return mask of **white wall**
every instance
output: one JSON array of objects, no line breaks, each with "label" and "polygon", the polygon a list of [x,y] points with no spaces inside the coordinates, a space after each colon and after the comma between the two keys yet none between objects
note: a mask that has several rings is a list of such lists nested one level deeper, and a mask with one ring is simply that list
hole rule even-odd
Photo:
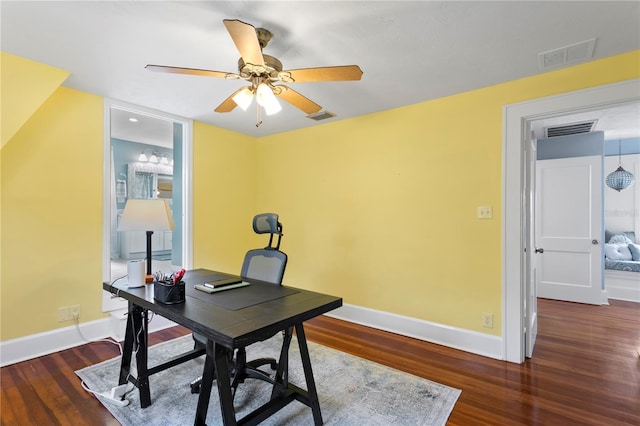
[{"label": "white wall", "polygon": [[[630,187],[619,192],[610,188],[605,185],[604,196],[604,211],[605,229],[613,231],[634,231],[636,235],[636,243],[640,242],[640,154],[631,154],[627,155],[622,155],[622,165],[624,169],[632,173],[636,179],[635,183]],[[604,177],[616,170],[619,164],[619,157],[617,156],[606,156],[604,164]]]}]

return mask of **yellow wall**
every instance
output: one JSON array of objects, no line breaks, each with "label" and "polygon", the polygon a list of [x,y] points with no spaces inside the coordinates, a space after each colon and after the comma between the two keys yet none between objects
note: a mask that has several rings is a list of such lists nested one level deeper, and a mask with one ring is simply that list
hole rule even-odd
[{"label": "yellow wall", "polygon": [[[479,321],[482,311],[496,313],[495,335],[500,329],[502,105],[640,76],[638,51],[558,71],[394,110],[258,139],[218,129],[201,123],[194,123],[194,266],[238,272],[245,249],[265,243],[251,232],[251,217],[258,211],[278,212],[284,225],[283,249],[290,257],[285,283],[344,296],[345,302],[483,332]],[[29,118],[1,152],[1,338],[6,340],[70,325],[57,322],[56,307],[82,304],[82,322],[104,317],[100,310],[102,203],[102,98],[61,87]],[[477,205],[493,205],[494,220],[475,220]]]},{"label": "yellow wall", "polygon": [[83,322],[101,318],[101,288],[95,284],[101,282],[102,236],[102,177],[103,101],[100,97],[60,87],[29,119],[2,150],[2,261],[1,335],[3,340],[27,335],[69,325],[57,322],[57,307],[81,304]]},{"label": "yellow wall", "polygon": [[1,94],[0,99],[1,147],[5,144],[39,107],[42,103],[70,74],[66,71],[0,51],[0,86]]},{"label": "yellow wall", "polygon": [[[22,127],[1,152],[2,219],[1,298],[1,339],[5,340],[69,326],[69,322],[57,322],[57,307],[81,304],[81,323],[106,317],[101,311],[103,120],[103,98],[60,87]],[[255,204],[253,163],[255,155],[255,139],[200,123],[194,123],[194,266],[233,272],[239,272],[243,254],[251,245],[251,220]]]},{"label": "yellow wall", "polygon": [[[598,85],[640,77],[639,51],[615,57],[415,105],[262,138],[258,145],[258,210],[274,210],[280,213],[285,233],[282,249],[290,255],[285,282],[344,297],[344,302],[481,332],[501,335],[501,285],[502,109],[504,105]],[[493,205],[493,219],[476,219],[477,206]],[[482,312],[495,313],[495,328],[491,330],[481,327]]]},{"label": "yellow wall", "polygon": [[255,138],[224,130],[195,121],[194,128],[193,170],[194,230],[194,268],[205,268],[232,273],[239,273],[244,253],[251,248],[252,233],[251,224],[255,209],[254,193],[255,189]]}]

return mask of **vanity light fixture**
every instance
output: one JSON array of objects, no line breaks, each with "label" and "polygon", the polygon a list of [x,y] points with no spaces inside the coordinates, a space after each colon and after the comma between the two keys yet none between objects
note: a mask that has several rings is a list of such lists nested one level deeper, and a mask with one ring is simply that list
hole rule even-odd
[{"label": "vanity light fixture", "polygon": [[159,161],[156,153],[154,151],[149,159],[149,162],[156,163]]},{"label": "vanity light fixture", "polygon": [[138,161],[141,162],[147,162],[148,160],[147,156],[143,153],[145,152],[141,152],[141,153],[138,158]]},{"label": "vanity light fixture", "polygon": [[169,164],[169,163],[168,159],[166,155],[163,155],[161,158],[160,163],[163,164]]}]

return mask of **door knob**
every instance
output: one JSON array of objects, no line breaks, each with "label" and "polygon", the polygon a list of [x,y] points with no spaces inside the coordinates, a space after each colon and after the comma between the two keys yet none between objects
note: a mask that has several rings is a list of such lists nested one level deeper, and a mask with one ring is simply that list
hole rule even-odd
[{"label": "door knob", "polygon": [[542,253],[540,254],[544,253],[544,249],[542,248],[536,248],[535,251],[537,253]]},{"label": "door knob", "polygon": [[598,245],[599,243],[597,239],[593,239],[592,242],[593,245]]}]

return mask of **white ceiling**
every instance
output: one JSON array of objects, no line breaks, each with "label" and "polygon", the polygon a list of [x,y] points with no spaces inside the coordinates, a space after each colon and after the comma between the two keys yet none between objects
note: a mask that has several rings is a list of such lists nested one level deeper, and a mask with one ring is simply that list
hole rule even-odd
[{"label": "white ceiling", "polygon": [[[538,54],[596,37],[593,60],[640,49],[640,2],[586,1],[512,2],[458,1],[240,1],[192,2],[120,1],[102,2],[10,1],[0,1],[1,47],[3,51],[64,69],[71,73],[64,86],[188,118],[249,135],[261,136],[395,108],[538,74]],[[265,52],[282,60],[285,69],[358,64],[364,72],[361,82],[292,83],[294,89],[338,116],[318,123],[306,117],[304,113],[285,103],[280,114],[263,118],[263,124],[256,128],[256,110],[216,113],[212,110],[243,83],[242,81],[149,72],[144,65],[155,64],[236,72],[239,55],[221,20],[236,19],[269,29],[274,35]],[[602,130],[618,129],[615,138],[640,136],[637,104],[630,109],[605,112],[600,119]]]}]

